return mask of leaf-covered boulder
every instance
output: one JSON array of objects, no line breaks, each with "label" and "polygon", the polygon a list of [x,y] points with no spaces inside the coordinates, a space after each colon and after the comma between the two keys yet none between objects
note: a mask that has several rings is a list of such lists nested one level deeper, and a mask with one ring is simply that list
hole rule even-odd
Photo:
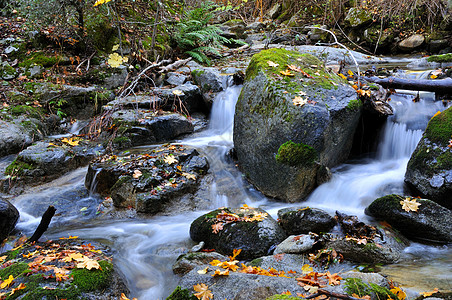
[{"label": "leaf-covered boulder", "polygon": [[16,224],[19,218],[19,213],[17,209],[8,201],[6,200],[0,199],[0,243],[8,236],[15,227]]},{"label": "leaf-covered boulder", "polygon": [[154,214],[160,212],[171,202],[187,194],[194,193],[197,189],[203,176],[207,173],[209,166],[206,158],[200,155],[195,149],[181,145],[173,145],[167,144],[145,152],[120,156],[112,155],[107,155],[99,157],[90,163],[85,181],[85,187],[104,196],[111,196],[115,207],[122,208],[134,208],[138,212]]},{"label": "leaf-covered boulder", "polygon": [[283,49],[272,49],[263,51],[253,56],[246,72],[245,82],[236,106],[234,121],[234,146],[237,154],[239,166],[250,182],[266,195],[290,202],[303,200],[323,179],[325,168],[334,166],[344,161],[348,157],[357,123],[361,113],[361,104],[354,89],[338,76],[327,71],[320,60],[311,55]]},{"label": "leaf-covered boulder", "polygon": [[447,208],[452,209],[452,113],[452,107],[436,115],[430,120],[422,137],[411,157],[408,163],[404,181],[416,192],[422,196],[438,203]]},{"label": "leaf-covered boulder", "polygon": [[287,234],[291,235],[295,235],[304,234],[311,232],[317,233],[326,232],[330,231],[336,223],[335,219],[329,214],[327,212],[320,209],[307,207],[291,207],[289,208],[285,208],[278,211],[278,216],[279,222]]},{"label": "leaf-covered boulder", "polygon": [[[374,217],[379,220],[384,220],[407,237],[418,240],[431,241],[435,242],[448,243],[452,242],[452,211],[428,199],[413,199],[409,197],[403,197],[398,195],[392,194],[377,199],[370,204],[365,210],[366,214]],[[407,201],[410,202],[414,200],[420,205],[403,208],[403,203]]]},{"label": "leaf-covered boulder", "polygon": [[190,238],[196,242],[204,241],[207,248],[213,249],[222,254],[231,255],[234,249],[241,249],[239,259],[250,259],[265,255],[272,251],[276,245],[285,239],[286,235],[283,230],[275,220],[263,210],[255,208],[243,207],[238,209],[228,208],[221,208],[210,212],[201,216],[192,222],[190,229]]}]

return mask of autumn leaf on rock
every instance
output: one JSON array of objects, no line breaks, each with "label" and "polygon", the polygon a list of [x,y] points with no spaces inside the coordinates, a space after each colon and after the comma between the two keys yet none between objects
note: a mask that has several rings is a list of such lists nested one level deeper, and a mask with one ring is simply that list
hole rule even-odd
[{"label": "autumn leaf on rock", "polygon": [[132,176],[134,179],[137,179],[142,176],[142,172],[139,170],[134,170],[134,172]]},{"label": "autumn leaf on rock", "polygon": [[212,225],[213,233],[216,234],[220,231],[223,230],[223,223],[216,223]]},{"label": "autumn leaf on rock", "polygon": [[25,284],[24,283],[20,283],[17,287],[12,289],[11,294],[9,296],[13,295],[15,292],[26,288]]},{"label": "autumn leaf on rock", "polygon": [[197,271],[197,273],[202,275],[207,274],[208,270],[208,267],[205,268]]},{"label": "autumn leaf on rock", "polygon": [[71,137],[70,139],[64,138],[60,141],[67,144],[71,146],[75,146],[79,145],[79,141],[74,139],[74,138]]},{"label": "autumn leaf on rock", "polygon": [[196,175],[185,172],[183,172],[182,175],[183,176],[187,178],[188,179],[196,180]]},{"label": "autumn leaf on rock", "polygon": [[[121,293],[120,300],[131,300],[127,297],[126,297],[124,293]],[[133,298],[132,300],[137,300],[137,298]]]},{"label": "autumn leaf on rock", "polygon": [[77,236],[71,236],[71,235],[68,237],[63,237],[59,238],[60,240],[71,239],[76,239],[79,237]]},{"label": "autumn leaf on rock", "polygon": [[96,260],[91,259],[87,257],[82,261],[83,262],[78,263],[76,267],[79,268],[85,268],[89,270],[93,269],[99,269],[101,268],[99,264]]},{"label": "autumn leaf on rock", "polygon": [[328,277],[329,285],[339,285],[342,278],[336,273],[332,274],[331,275],[329,271],[326,274],[327,279]]},{"label": "autumn leaf on rock", "polygon": [[354,73],[350,70],[348,70],[347,73],[349,76],[354,76]]},{"label": "autumn leaf on rock", "polygon": [[110,2],[112,0],[97,0],[94,4],[93,6],[95,7],[96,6],[106,3]]},{"label": "autumn leaf on rock", "polygon": [[269,60],[268,62],[267,60],[267,64],[271,67],[277,67],[280,65],[276,63],[274,63],[274,62]]},{"label": "autumn leaf on rock", "polygon": [[10,286],[14,279],[13,275],[9,275],[9,278],[4,281],[0,284],[0,289],[3,289]]},{"label": "autumn leaf on rock", "polygon": [[84,261],[86,257],[82,254],[78,252],[74,253],[72,253],[68,256],[64,258],[63,259],[64,262],[71,262],[72,260],[77,261]]},{"label": "autumn leaf on rock", "polygon": [[213,294],[212,293],[208,288],[208,286],[203,283],[192,286],[197,293],[194,294],[198,299],[203,300],[209,300],[213,298]]},{"label": "autumn leaf on rock", "polygon": [[396,295],[399,300],[405,300],[406,296],[406,293],[399,287],[392,287],[394,288],[390,289],[391,292]]},{"label": "autumn leaf on rock", "polygon": [[412,211],[417,212],[419,207],[421,204],[416,201],[416,199],[412,199],[408,197],[406,197],[405,200],[400,201],[401,206],[402,204],[402,209],[408,212]]},{"label": "autumn leaf on rock", "polygon": [[435,288],[434,290],[430,292],[425,292],[420,294],[423,295],[425,297],[429,297],[433,295],[434,294],[438,293],[439,292],[438,288]]},{"label": "autumn leaf on rock", "polygon": [[304,264],[306,265],[303,265],[302,269],[300,270],[302,270],[302,274],[308,274],[312,272],[313,272],[313,268],[308,264]]},{"label": "autumn leaf on rock", "polygon": [[346,80],[348,78],[346,76],[341,73],[338,74],[341,78]]},{"label": "autumn leaf on rock", "polygon": [[109,57],[108,61],[107,61],[110,66],[114,68],[118,68],[123,62],[127,62],[128,60],[128,58],[127,57],[123,57],[117,53],[113,53],[109,55]]},{"label": "autumn leaf on rock", "polygon": [[179,161],[172,155],[168,155],[164,157],[164,162],[170,165],[174,163],[176,163]]},{"label": "autumn leaf on rock", "polygon": [[296,96],[292,101],[295,106],[300,106],[300,107],[304,106],[307,102],[307,99],[303,98],[299,96]]},{"label": "autumn leaf on rock", "polygon": [[177,96],[179,96],[183,94],[184,93],[180,90],[173,90],[172,93]]},{"label": "autumn leaf on rock", "polygon": [[6,254],[5,256],[1,256],[0,259],[0,263],[4,261],[7,257]]},{"label": "autumn leaf on rock", "polygon": [[233,254],[234,255],[230,256],[229,255],[230,261],[234,261],[237,256],[241,253],[242,249],[233,249]]},{"label": "autumn leaf on rock", "polygon": [[224,271],[219,270],[221,269],[217,269],[212,276],[212,277],[221,276],[229,276],[229,269],[228,269]]},{"label": "autumn leaf on rock", "polygon": [[317,292],[319,288],[318,286],[304,285],[306,286],[303,286],[304,289],[311,294],[313,294],[317,293]]},{"label": "autumn leaf on rock", "polygon": [[283,76],[293,77],[296,75],[292,73],[288,70],[284,70],[286,71],[280,71],[280,74],[285,75]]}]

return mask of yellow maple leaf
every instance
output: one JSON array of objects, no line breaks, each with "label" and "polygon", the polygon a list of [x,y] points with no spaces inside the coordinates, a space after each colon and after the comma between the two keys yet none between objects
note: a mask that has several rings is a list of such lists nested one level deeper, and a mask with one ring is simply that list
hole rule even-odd
[{"label": "yellow maple leaf", "polygon": [[4,281],[0,284],[0,289],[3,289],[10,286],[14,279],[13,275],[10,275],[9,278]]},{"label": "yellow maple leaf", "polygon": [[112,0],[97,0],[94,4],[93,6],[95,7],[96,6],[110,2]]},{"label": "yellow maple leaf", "polygon": [[70,139],[64,138],[61,140],[62,142],[67,144],[71,146],[75,146],[79,145],[79,140],[75,140],[72,136]]},{"label": "yellow maple leaf", "polygon": [[302,269],[302,274],[308,274],[312,272],[313,272],[313,268],[308,264],[304,264],[306,265],[303,265],[301,271]]},{"label": "yellow maple leaf", "polygon": [[168,156],[164,157],[164,162],[170,165],[174,163],[176,163],[179,161],[172,155],[166,155]]},{"label": "yellow maple leaf", "polygon": [[213,266],[218,266],[222,264],[223,263],[219,260],[213,260],[209,263]]},{"label": "yellow maple leaf", "polygon": [[338,73],[338,74],[341,78],[346,80],[348,78],[346,76],[341,73]]},{"label": "yellow maple leaf", "polygon": [[233,249],[233,254],[234,255],[230,256],[229,255],[230,261],[234,261],[237,256],[241,253],[242,249]]},{"label": "yellow maple leaf", "polygon": [[395,287],[389,290],[391,291],[391,292],[397,296],[399,300],[405,300],[406,296],[406,293],[399,287]]},{"label": "yellow maple leaf", "polygon": [[274,62],[269,60],[268,62],[267,60],[267,64],[271,67],[277,67],[280,65],[276,63],[274,63]]},{"label": "yellow maple leaf", "polygon": [[288,70],[284,70],[286,71],[280,71],[280,74],[285,75],[283,76],[293,77],[296,75],[292,73]]},{"label": "yellow maple leaf", "polygon": [[72,260],[81,262],[85,260],[86,256],[78,252],[74,253],[72,253],[68,256],[64,258],[63,259],[64,262],[71,262]]},{"label": "yellow maple leaf", "polygon": [[89,270],[93,269],[99,269],[101,268],[99,264],[96,260],[90,259],[86,257],[82,262],[78,263],[76,267],[79,268],[85,268]]},{"label": "yellow maple leaf", "polygon": [[188,179],[196,180],[196,175],[185,172],[183,172],[182,175],[183,176],[187,178]]},{"label": "yellow maple leaf", "polygon": [[121,64],[128,61],[128,59],[127,57],[123,57],[117,53],[113,53],[109,55],[109,57],[108,61],[107,61],[110,66],[114,68],[118,68]]},{"label": "yellow maple leaf", "polygon": [[229,276],[229,269],[228,269],[224,271],[219,270],[221,269],[217,269],[212,276],[212,277],[221,276]]},{"label": "yellow maple leaf", "polygon": [[300,107],[304,106],[307,102],[307,98],[303,98],[299,96],[295,96],[297,97],[294,97],[294,99],[292,99],[293,104],[296,106],[300,106]]},{"label": "yellow maple leaf", "polygon": [[213,294],[212,293],[208,288],[208,286],[203,283],[192,286],[197,293],[194,294],[195,297],[202,300],[208,300],[213,298]]},{"label": "yellow maple leaf", "polygon": [[419,207],[421,204],[416,201],[416,199],[412,199],[408,197],[406,197],[405,200],[401,200],[400,203],[402,205],[402,209],[408,212],[412,211],[417,212]]},{"label": "yellow maple leaf", "polygon": [[19,286],[16,286],[18,287],[12,289],[11,294],[9,296],[13,295],[15,292],[26,288],[25,284],[21,283],[20,282]]},{"label": "yellow maple leaf", "polygon": [[355,74],[350,70],[348,70],[347,73],[349,76],[353,76]]}]

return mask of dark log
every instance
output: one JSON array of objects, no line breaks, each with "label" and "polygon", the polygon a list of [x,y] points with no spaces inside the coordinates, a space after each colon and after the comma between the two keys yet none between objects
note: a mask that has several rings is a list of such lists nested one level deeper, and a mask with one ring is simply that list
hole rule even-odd
[{"label": "dark log", "polygon": [[439,80],[415,79],[405,79],[393,77],[383,78],[373,76],[371,77],[362,77],[365,81],[373,82],[379,84],[385,88],[404,89],[409,90],[420,91],[424,91],[435,92],[441,94],[452,94],[452,78],[441,79]]},{"label": "dark log", "polygon": [[43,215],[41,221],[39,225],[32,236],[27,242],[30,243],[38,241],[38,240],[44,233],[47,230],[50,223],[56,211],[55,207],[50,205]]}]

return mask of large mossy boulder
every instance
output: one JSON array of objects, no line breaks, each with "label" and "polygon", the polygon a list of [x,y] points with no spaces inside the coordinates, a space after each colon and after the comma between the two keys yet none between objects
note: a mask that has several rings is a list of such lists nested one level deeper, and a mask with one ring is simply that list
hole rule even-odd
[{"label": "large mossy boulder", "polygon": [[406,236],[416,240],[422,240],[432,242],[448,243],[452,242],[452,211],[449,210],[430,200],[424,199],[416,199],[416,202],[420,203],[416,211],[406,211],[402,209],[401,201],[405,201],[408,198],[412,201],[410,197],[405,197],[393,194],[379,198],[374,201],[366,208],[365,212],[379,220],[384,220],[397,230]]},{"label": "large mossy boulder", "polygon": [[418,193],[425,198],[430,199],[449,209],[452,209],[452,145],[452,107],[434,116],[429,122],[423,136],[417,146],[408,163],[405,178],[405,182]]},{"label": "large mossy boulder", "polygon": [[369,10],[359,8],[355,7],[351,7],[353,8],[350,8],[344,20],[344,21],[346,25],[354,28],[361,27],[368,25],[373,22],[372,21],[372,15]]},{"label": "large mossy boulder", "polygon": [[0,199],[0,243],[12,232],[15,227],[16,224],[19,218],[19,213],[17,209],[8,201],[6,200]]},{"label": "large mossy boulder", "polygon": [[274,248],[278,244],[286,238],[286,234],[276,221],[264,211],[256,208],[243,207],[238,209],[226,208],[221,208],[210,212],[201,216],[192,222],[190,229],[190,238],[196,242],[204,241],[206,248],[214,249],[218,252],[225,255],[231,255],[234,249],[242,249],[238,259],[250,259],[269,254]]},{"label": "large mossy boulder", "polygon": [[144,152],[120,156],[112,155],[101,156],[91,162],[85,180],[85,187],[104,196],[111,196],[115,207],[120,208],[132,208],[141,213],[155,214],[162,211],[168,204],[185,195],[194,193],[198,188],[202,177],[206,174],[209,167],[206,158],[200,155],[195,149],[181,145],[173,145],[167,144]]},{"label": "large mossy boulder", "polygon": [[313,56],[283,49],[269,49],[254,55],[247,69],[245,82],[236,106],[234,121],[234,144],[240,168],[249,180],[264,194],[290,202],[294,202],[304,199],[319,183],[323,182],[326,169],[342,162],[348,157],[357,123],[361,113],[361,104],[354,89],[338,76],[326,71],[321,61]]}]

